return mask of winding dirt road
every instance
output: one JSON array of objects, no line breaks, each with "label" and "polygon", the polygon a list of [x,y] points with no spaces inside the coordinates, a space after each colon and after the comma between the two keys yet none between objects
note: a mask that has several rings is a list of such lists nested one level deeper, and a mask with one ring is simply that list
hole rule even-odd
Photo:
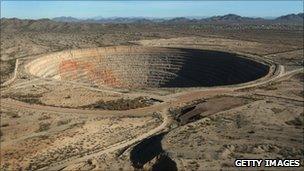
[{"label": "winding dirt road", "polygon": [[249,84],[245,84],[240,86],[234,87],[224,87],[208,88],[200,90],[195,90],[168,95],[168,100],[162,103],[153,105],[148,107],[129,110],[123,112],[119,111],[107,111],[75,109],[46,106],[42,105],[30,104],[22,102],[7,98],[8,99],[1,99],[1,105],[8,108],[14,108],[30,110],[36,110],[48,112],[52,112],[64,114],[72,114],[74,113],[86,115],[90,114],[97,115],[105,117],[112,117],[135,116],[144,116],[151,115],[152,112],[159,112],[163,120],[162,124],[155,128],[131,140],[127,141],[123,141],[108,147],[105,149],[96,153],[77,158],[72,161],[62,161],[58,163],[54,163],[48,167],[39,169],[44,170],[61,170],[69,165],[85,161],[91,157],[98,156],[103,154],[108,153],[121,149],[126,148],[145,139],[163,131],[170,125],[172,120],[169,116],[168,110],[169,108],[178,106],[184,103],[190,102],[201,98],[205,98],[211,96],[232,92],[238,90],[255,87],[267,84],[271,82],[282,80],[291,76],[298,73],[303,72],[303,69],[299,69],[287,72],[286,73],[283,66],[278,66],[273,77]]},{"label": "winding dirt road", "polygon": [[77,158],[72,161],[63,161],[59,163],[55,163],[48,167],[39,169],[40,170],[60,170],[68,166],[69,165],[85,161],[93,157],[102,155],[103,154],[108,153],[121,149],[128,147],[145,139],[163,131],[169,126],[172,120],[167,116],[169,116],[167,112],[169,111],[165,110],[161,112],[161,117],[162,115],[163,120],[162,124],[155,128],[129,141],[123,141],[108,147],[107,148],[107,149],[82,157]]}]

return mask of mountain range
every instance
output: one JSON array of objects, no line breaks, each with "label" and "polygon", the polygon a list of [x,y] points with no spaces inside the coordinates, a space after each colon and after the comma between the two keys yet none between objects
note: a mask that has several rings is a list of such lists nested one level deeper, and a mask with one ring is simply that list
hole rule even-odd
[{"label": "mountain range", "polygon": [[[256,18],[244,17],[238,15],[232,14],[221,16],[217,16],[206,18],[193,18],[181,17],[168,19],[146,18],[124,18],[120,17],[110,18],[88,19],[79,19],[71,17],[62,17],[51,19],[41,19],[35,20],[29,19],[7,18],[1,18],[0,30],[12,32],[17,31],[56,31],[61,32],[68,31],[93,31],[100,30],[101,27],[108,27],[110,30],[115,24],[115,28],[133,27],[137,27],[136,24],[149,25],[169,25],[173,26],[180,25],[204,24],[219,25],[223,24],[228,25],[261,25],[259,26],[268,25],[284,25],[297,26],[300,30],[303,26],[303,13],[298,14],[292,14],[281,16],[277,18],[273,19]],[[127,25],[131,23],[134,25]],[[110,23],[112,24],[105,24]]]},{"label": "mountain range", "polygon": [[244,17],[239,15],[233,14],[229,14],[220,16],[216,16],[204,18],[200,18],[196,17],[197,18],[189,17],[165,18],[155,18],[133,17],[116,17],[106,18],[98,17],[86,19],[80,19],[72,17],[65,17],[67,16],[57,17],[52,19],[53,21],[62,22],[72,22],[93,23],[141,23],[158,22],[174,23],[179,22],[177,23],[196,22],[203,22],[220,23],[251,22],[274,22],[278,23],[282,22],[293,23],[303,23],[303,19],[304,17],[303,13],[298,13],[300,14],[290,14],[282,16],[272,19],[258,18],[248,17]]}]

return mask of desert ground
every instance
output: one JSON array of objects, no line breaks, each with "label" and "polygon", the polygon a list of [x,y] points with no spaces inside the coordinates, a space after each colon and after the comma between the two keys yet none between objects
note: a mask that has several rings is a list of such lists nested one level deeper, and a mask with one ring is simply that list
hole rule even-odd
[{"label": "desert ground", "polygon": [[[304,157],[303,136],[304,114],[303,110],[304,96],[303,84],[304,80],[303,59],[303,27],[292,25],[244,25],[156,24],[97,24],[63,23],[46,20],[33,21],[13,19],[1,19],[1,26],[1,165],[0,170],[221,170],[240,170],[234,166],[234,160],[242,158],[283,159],[301,159],[302,167],[296,168],[286,168],[292,170],[302,170]],[[265,170],[272,170],[275,168],[258,168]]]}]

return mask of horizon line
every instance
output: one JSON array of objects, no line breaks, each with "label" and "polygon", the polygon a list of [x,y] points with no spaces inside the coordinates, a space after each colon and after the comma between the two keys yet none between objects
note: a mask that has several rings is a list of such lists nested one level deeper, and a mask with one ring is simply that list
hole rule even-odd
[{"label": "horizon line", "polygon": [[220,16],[233,15],[242,16],[240,17],[259,18],[268,19],[277,18],[283,16],[295,14],[295,15],[302,14],[304,13],[302,12],[298,12],[300,13],[287,13],[282,15],[270,16],[250,16],[240,15],[236,13],[228,13],[223,15],[219,15],[201,16],[196,16],[198,15],[192,16],[183,16],[165,17],[167,16],[161,17],[142,16],[126,16],[128,17],[121,16],[117,16],[105,17],[101,16],[87,17],[89,18],[83,17],[65,16],[65,15],[53,17],[51,18],[47,17],[37,18],[28,18],[10,17],[1,17],[1,19],[12,19],[31,20],[35,20],[48,19],[52,20],[52,19],[64,17],[68,18],[72,18],[82,20],[95,20],[117,18],[132,18],[151,19],[168,19],[181,18],[185,18],[192,19],[190,18],[197,19],[203,19]]}]

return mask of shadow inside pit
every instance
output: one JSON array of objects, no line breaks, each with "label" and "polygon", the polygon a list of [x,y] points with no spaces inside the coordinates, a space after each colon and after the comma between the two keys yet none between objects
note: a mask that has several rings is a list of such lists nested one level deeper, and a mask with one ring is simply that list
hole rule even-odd
[{"label": "shadow inside pit", "polygon": [[158,171],[161,170],[177,170],[176,163],[167,156],[162,148],[161,143],[161,141],[163,137],[166,133],[162,133],[146,139],[141,142],[135,146],[132,150],[130,154],[130,159],[134,168],[139,169],[143,168],[143,165],[150,161],[156,157],[157,157],[157,160],[153,166],[152,165],[152,170]]},{"label": "shadow inside pit", "polygon": [[177,73],[177,77],[164,83],[161,87],[206,87],[226,85],[236,84],[243,83],[255,80],[260,78],[268,74],[269,70],[269,66],[249,59],[243,58],[235,54],[223,52],[203,50],[187,49],[182,49],[185,59],[181,70]]}]

